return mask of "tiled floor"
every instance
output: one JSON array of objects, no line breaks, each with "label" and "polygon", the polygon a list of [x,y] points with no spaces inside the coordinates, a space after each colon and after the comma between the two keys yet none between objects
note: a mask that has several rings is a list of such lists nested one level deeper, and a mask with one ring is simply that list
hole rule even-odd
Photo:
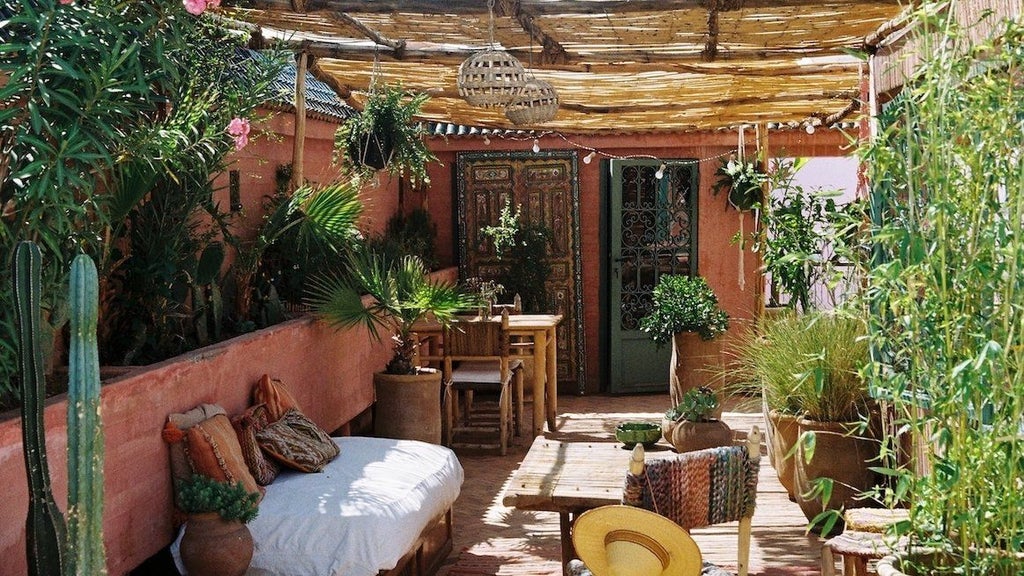
[{"label": "tiled floor", "polygon": [[[506,457],[463,451],[458,453],[467,475],[455,514],[455,548],[449,563],[440,573],[444,576],[543,576],[560,574],[560,539],[558,514],[551,512],[530,512],[507,508],[501,504],[502,488],[518,466],[533,439],[523,436]],[[753,540],[751,550],[751,575],[818,574],[820,538],[805,534],[806,521],[797,505],[789,501],[766,457],[762,461],[757,510],[753,519]],[[583,440],[613,440],[615,426],[622,421],[635,420],[658,421],[668,404],[667,394],[626,396],[567,396],[559,398],[558,431],[547,435],[560,439]],[[734,566],[736,558],[736,531],[733,524],[693,531],[706,560]],[[748,430],[755,424],[764,429],[759,400],[742,399],[727,406],[723,419],[735,430]],[[527,419],[531,412],[527,404]]]}]

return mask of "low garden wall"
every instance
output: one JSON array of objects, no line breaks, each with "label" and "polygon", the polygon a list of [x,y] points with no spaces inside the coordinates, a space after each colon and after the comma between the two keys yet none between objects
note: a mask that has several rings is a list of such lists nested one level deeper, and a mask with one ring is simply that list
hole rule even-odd
[{"label": "low garden wall", "polygon": [[[308,416],[329,432],[337,430],[371,406],[373,399],[372,373],[382,369],[391,355],[390,341],[376,342],[362,328],[339,332],[310,317],[303,317],[148,366],[104,382],[101,395],[105,442],[105,496],[104,531],[110,575],[117,576],[128,572],[171,542],[173,536],[171,483],[167,447],[160,437],[168,413],[185,411],[200,403],[219,403],[232,415],[249,406],[251,387],[265,372],[284,382]],[[0,415],[0,538],[0,558],[4,558],[3,574],[11,576],[26,574],[25,525],[28,499],[19,413],[14,411]],[[47,452],[55,497],[61,510],[65,509],[67,486],[66,455],[66,395],[50,398],[45,409]],[[454,268],[439,274],[453,278]]]}]

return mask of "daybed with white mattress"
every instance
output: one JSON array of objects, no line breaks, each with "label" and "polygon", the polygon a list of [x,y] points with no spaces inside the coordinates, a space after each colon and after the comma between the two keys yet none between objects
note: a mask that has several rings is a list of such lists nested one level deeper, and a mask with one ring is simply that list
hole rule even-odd
[{"label": "daybed with white mattress", "polygon": [[[255,552],[247,576],[419,576],[433,574],[451,550],[451,509],[461,489],[463,470],[454,453],[448,448],[416,441],[361,437],[333,438],[341,453],[319,473],[283,472],[267,487],[256,519],[248,524],[255,543]],[[184,574],[178,551],[181,533],[170,549],[179,570]]]}]

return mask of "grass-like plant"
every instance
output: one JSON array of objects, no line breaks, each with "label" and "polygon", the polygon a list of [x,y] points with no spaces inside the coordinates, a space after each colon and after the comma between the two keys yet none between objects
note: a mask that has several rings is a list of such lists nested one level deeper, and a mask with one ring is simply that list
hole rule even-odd
[{"label": "grass-like plant", "polygon": [[917,574],[1018,575],[1024,562],[1024,393],[1024,207],[1024,132],[1021,128],[1023,104],[1024,28],[1020,22],[997,25],[998,38],[988,41],[971,41],[946,10],[927,4],[918,11],[920,50],[930,55],[882,120],[880,138],[863,149],[873,184],[871,212],[876,253],[866,279],[873,318],[874,389],[887,400],[896,415],[886,454],[894,457],[905,438],[894,433],[906,429],[921,449],[917,460],[895,459],[881,471],[893,477],[887,498],[910,503],[910,522],[899,526],[917,544],[946,552],[946,567],[912,559]]},{"label": "grass-like plant", "polygon": [[225,520],[235,520],[247,523],[255,519],[258,514],[259,493],[248,493],[240,482],[221,482],[205,476],[197,474],[179,484],[178,491],[178,502],[183,512],[191,514],[216,512]]},{"label": "grass-like plant", "polygon": [[861,373],[868,361],[868,348],[863,321],[835,313],[815,313],[807,315],[788,314],[762,318],[755,329],[726,345],[726,354],[732,358],[728,364],[731,378],[738,386],[763,389],[768,407],[787,414],[798,415],[814,420],[832,422],[856,422],[866,415],[869,398],[867,385]]}]

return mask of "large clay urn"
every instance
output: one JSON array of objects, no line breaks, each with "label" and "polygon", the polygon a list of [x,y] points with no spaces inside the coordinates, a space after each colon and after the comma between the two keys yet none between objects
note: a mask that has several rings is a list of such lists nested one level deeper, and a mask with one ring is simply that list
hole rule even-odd
[{"label": "large clay urn", "polygon": [[180,546],[180,556],[189,576],[242,576],[248,569],[254,550],[253,539],[249,530],[245,524],[237,520],[225,520],[216,512],[190,514]]},{"label": "large clay urn", "polygon": [[[798,422],[798,435],[815,432],[815,447],[812,459],[808,460],[803,442],[798,441],[795,466],[795,499],[809,521],[825,509],[856,508],[864,505],[855,496],[872,487],[876,480],[876,474],[868,468],[876,465],[879,452],[879,441],[851,432],[856,429],[857,423],[823,422],[800,418]],[[819,478],[831,478],[833,482],[832,496],[826,506],[819,497],[805,499],[804,495],[813,489],[813,481]],[[836,529],[841,531],[842,527],[837,523]]]},{"label": "large clay urn", "polygon": [[[722,363],[720,338],[704,341],[696,332],[681,332],[674,334],[670,368],[670,394],[673,407],[678,405],[688,390],[698,388],[716,380],[712,374],[721,370]],[[720,419],[722,410],[721,405],[712,416]]]},{"label": "large clay urn", "polygon": [[421,368],[420,374],[410,375],[394,375],[381,372],[374,374],[374,381],[376,400],[374,411],[374,434],[379,437],[416,440],[437,444],[441,442],[442,423],[441,412],[441,371]]},{"label": "large clay urn", "polygon": [[789,455],[796,445],[799,437],[798,416],[783,413],[776,410],[769,410],[768,415],[770,425],[769,428],[768,445],[771,462],[781,483],[791,498],[795,497],[795,476],[796,454]]}]

